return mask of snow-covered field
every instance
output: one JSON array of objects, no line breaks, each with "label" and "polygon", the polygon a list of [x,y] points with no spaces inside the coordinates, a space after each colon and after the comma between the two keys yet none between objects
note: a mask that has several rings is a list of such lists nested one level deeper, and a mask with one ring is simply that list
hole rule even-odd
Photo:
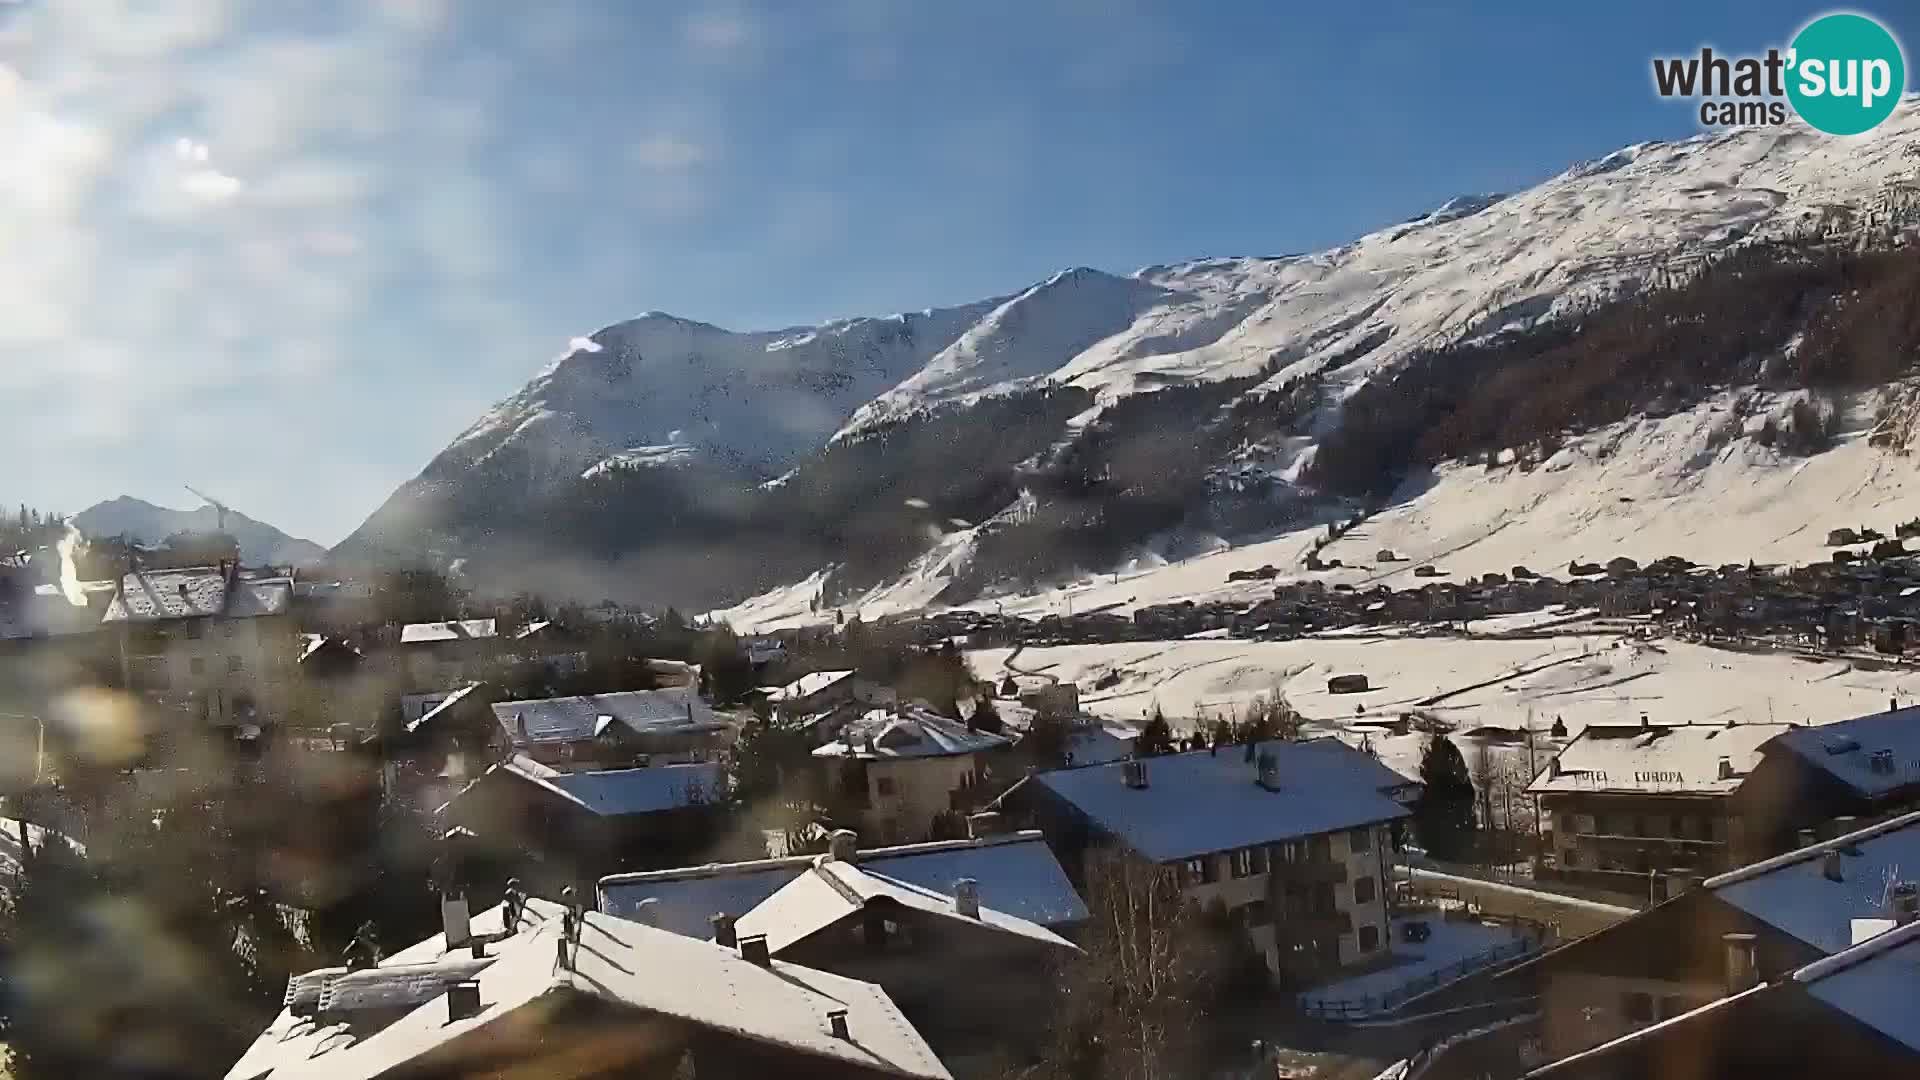
[{"label": "snow-covered field", "polygon": [[[1174,723],[1238,714],[1256,695],[1280,693],[1316,730],[1356,738],[1370,720],[1387,720],[1414,709],[1451,723],[1460,735],[1486,726],[1547,732],[1558,719],[1573,736],[1592,723],[1636,723],[1643,714],[1653,723],[1828,723],[1884,709],[1892,697],[1911,704],[1920,693],[1920,671],[1892,667],[1876,670],[1852,663],[1765,652],[1736,652],[1675,641],[1587,634],[1542,639],[1504,640],[1457,638],[1310,638],[1281,642],[1217,641],[1150,642],[1025,649],[1014,660],[1015,667],[1079,684],[1083,707],[1098,715],[1136,725],[1157,706]],[[1421,735],[1387,736],[1375,733],[1368,738],[1388,764],[1410,775],[1416,773]],[[969,652],[974,670],[983,677],[1002,678],[1011,649]],[[1361,694],[1329,694],[1329,675],[1364,673],[1373,689]]]},{"label": "snow-covered field", "polygon": [[[1569,441],[1552,459],[1526,470],[1513,465],[1447,465],[1322,551],[1322,559],[1342,561],[1342,568],[1308,574],[1303,559],[1323,529],[1304,530],[1175,561],[1092,577],[1041,592],[974,601],[972,608],[1033,616],[1135,608],[1184,600],[1249,602],[1272,595],[1270,582],[1227,582],[1230,573],[1272,565],[1287,579],[1310,577],[1327,582],[1415,589],[1430,579],[1415,578],[1413,568],[1430,563],[1452,580],[1523,565],[1536,572],[1564,576],[1572,560],[1601,562],[1620,554],[1645,562],[1674,554],[1704,563],[1802,563],[1827,559],[1826,533],[1837,526],[1871,525],[1890,535],[1897,523],[1920,517],[1920,458],[1867,444],[1878,392],[1849,403],[1847,427],[1835,449],[1807,458],[1784,456],[1744,438],[1717,445],[1714,430],[1731,416],[1736,393],[1723,394],[1694,408],[1659,418],[1637,418]],[[966,557],[971,537],[956,532],[898,581],[846,608],[868,619],[918,609],[939,592],[954,561]],[[822,621],[806,604],[818,586],[816,581],[773,592],[716,614],[744,632]],[[1778,399],[1748,420],[1749,427],[1789,404]],[[1400,562],[1376,562],[1382,548],[1394,551]]]}]

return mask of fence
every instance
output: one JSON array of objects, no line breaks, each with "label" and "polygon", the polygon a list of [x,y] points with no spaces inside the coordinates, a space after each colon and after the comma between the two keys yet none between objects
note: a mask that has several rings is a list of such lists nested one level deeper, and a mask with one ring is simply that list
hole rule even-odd
[{"label": "fence", "polygon": [[1328,1021],[1349,1021],[1373,1018],[1396,1011],[1410,1002],[1445,985],[1506,960],[1520,957],[1539,948],[1542,940],[1536,936],[1528,936],[1488,948],[1413,978],[1382,994],[1336,999],[1308,999],[1304,994],[1300,1000],[1302,1015]]}]

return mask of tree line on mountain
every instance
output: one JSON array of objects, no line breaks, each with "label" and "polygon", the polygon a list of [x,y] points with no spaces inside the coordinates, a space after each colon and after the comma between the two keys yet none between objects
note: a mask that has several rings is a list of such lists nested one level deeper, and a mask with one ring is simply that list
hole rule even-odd
[{"label": "tree line on mountain", "polygon": [[[1879,385],[1913,373],[1920,334],[1920,252],[1909,250],[1863,252],[1805,243],[1753,244],[1721,258],[1683,282],[1614,299],[1580,317],[1416,353],[1393,377],[1366,384],[1343,404],[1339,425],[1322,440],[1304,479],[1327,492],[1347,496],[1382,496],[1416,470],[1450,460],[1498,457],[1504,450],[1535,458],[1551,455],[1562,439],[1646,412],[1659,413],[1686,408],[1723,389],[1743,385],[1824,393]],[[1756,438],[1787,453],[1815,453],[1831,443],[1835,421],[1831,405],[1802,401],[1783,423],[1763,424]]]}]

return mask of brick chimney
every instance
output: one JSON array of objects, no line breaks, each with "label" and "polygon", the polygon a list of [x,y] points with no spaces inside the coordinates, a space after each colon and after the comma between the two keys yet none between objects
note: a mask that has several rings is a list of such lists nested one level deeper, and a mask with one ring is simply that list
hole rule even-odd
[{"label": "brick chimney", "polygon": [[1728,933],[1723,936],[1725,958],[1727,991],[1729,995],[1740,993],[1758,984],[1759,980],[1756,951],[1756,935],[1743,933]]},{"label": "brick chimney", "polygon": [[1910,924],[1920,917],[1920,884],[1913,881],[1902,881],[1894,883],[1891,889],[1891,901],[1896,923],[1903,925]]},{"label": "brick chimney", "polygon": [[851,829],[835,829],[829,835],[827,858],[831,861],[846,862],[853,862],[857,860],[858,842],[858,834]]},{"label": "brick chimney", "polygon": [[1257,772],[1256,783],[1266,790],[1276,792],[1281,789],[1280,773],[1277,755],[1269,750],[1259,753],[1256,765]]},{"label": "brick chimney", "polygon": [[977,840],[1005,834],[1007,830],[1004,818],[998,811],[983,811],[967,816],[967,826],[969,838]]}]

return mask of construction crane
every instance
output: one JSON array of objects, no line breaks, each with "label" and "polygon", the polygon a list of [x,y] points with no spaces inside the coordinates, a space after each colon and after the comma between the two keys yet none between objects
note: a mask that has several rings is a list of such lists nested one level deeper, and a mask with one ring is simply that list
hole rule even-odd
[{"label": "construction crane", "polygon": [[188,491],[216,509],[218,517],[218,528],[221,533],[227,532],[227,516],[229,512],[228,506],[222,502],[202,492],[190,485],[183,485]]}]

